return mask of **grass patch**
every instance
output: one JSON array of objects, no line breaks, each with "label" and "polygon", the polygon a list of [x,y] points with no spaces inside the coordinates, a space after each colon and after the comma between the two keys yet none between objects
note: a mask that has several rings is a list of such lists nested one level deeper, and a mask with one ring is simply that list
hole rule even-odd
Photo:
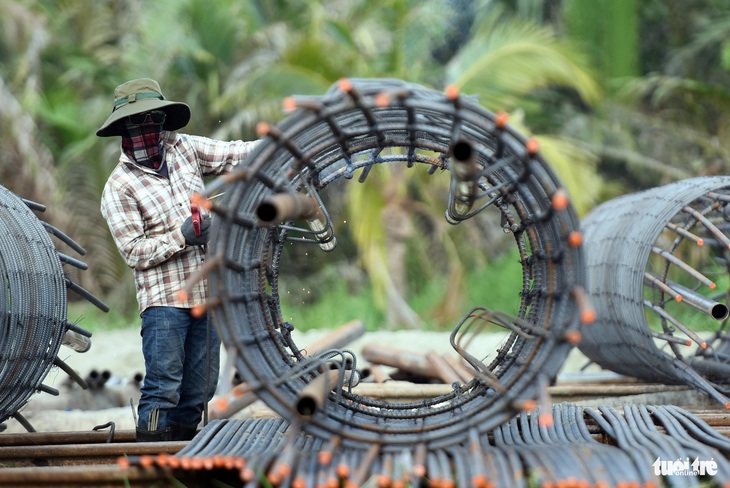
[{"label": "grass patch", "polygon": [[102,311],[90,303],[84,300],[69,302],[67,308],[67,320],[91,332],[125,329],[133,327],[140,327],[141,322],[135,306],[134,313],[123,313],[119,308],[111,307],[108,313]]},{"label": "grass patch", "polygon": [[[451,285],[445,276],[429,280],[414,290],[408,300],[410,306],[425,322],[424,330],[451,330],[462,316],[477,305],[514,314],[518,313],[520,301],[519,293],[522,288],[522,270],[516,249],[491,262],[488,266],[469,271],[464,279],[463,293],[458,296],[457,314],[447,314],[443,311],[448,308],[444,302],[447,289]],[[301,331],[319,328],[334,328],[352,320],[362,320],[367,330],[379,330],[385,328],[385,313],[375,303],[371,288],[366,283],[354,290],[340,281],[328,279],[316,286],[317,299],[309,301],[300,294],[284,291],[281,297],[283,317]],[[327,287],[321,290],[320,285]]]}]

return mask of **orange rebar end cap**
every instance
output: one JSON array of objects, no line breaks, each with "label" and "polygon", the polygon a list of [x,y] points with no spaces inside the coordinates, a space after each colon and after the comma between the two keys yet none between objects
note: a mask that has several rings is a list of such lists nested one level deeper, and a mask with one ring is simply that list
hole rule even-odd
[{"label": "orange rebar end cap", "polygon": [[254,470],[249,467],[244,467],[240,472],[240,476],[241,480],[247,482],[253,480],[255,476],[255,474]]},{"label": "orange rebar end cap", "polygon": [[582,334],[578,331],[569,331],[565,333],[565,340],[569,343],[573,345],[577,345],[580,341],[582,337]]},{"label": "orange rebar end cap", "polygon": [[538,140],[534,138],[531,138],[526,141],[525,146],[527,151],[529,155],[536,155],[539,150],[539,144]]},{"label": "orange rebar end cap", "polygon": [[206,306],[202,304],[200,304],[192,307],[191,311],[191,315],[195,318],[199,318],[206,314]]},{"label": "orange rebar end cap", "polygon": [[164,453],[161,453],[157,455],[156,464],[161,467],[164,467],[168,465],[168,454]]},{"label": "orange rebar end cap", "polygon": [[703,348],[703,350],[707,348],[707,343],[704,341],[699,344],[701,348],[702,350]]},{"label": "orange rebar end cap", "polygon": [[123,456],[121,456],[117,458],[117,464],[120,468],[125,469],[130,468],[131,464],[128,458]]},{"label": "orange rebar end cap", "polygon": [[472,479],[472,485],[477,488],[489,488],[488,480],[487,479],[485,475],[475,475]]},{"label": "orange rebar end cap", "polygon": [[553,425],[554,421],[554,419],[552,413],[551,413],[544,412],[539,414],[538,419],[538,425],[545,427],[549,427]]},{"label": "orange rebar end cap", "polygon": [[259,137],[263,137],[269,134],[269,133],[271,129],[269,124],[265,122],[258,122],[256,125],[256,132]]},{"label": "orange rebar end cap", "polygon": [[191,205],[196,205],[200,206],[203,210],[209,211],[212,209],[213,205],[212,201],[199,193],[194,193],[191,197],[190,202],[191,200]]},{"label": "orange rebar end cap", "polygon": [[390,105],[391,97],[386,93],[382,92],[375,95],[374,99],[376,107],[381,108],[385,108],[389,106]]},{"label": "orange rebar end cap", "polygon": [[348,93],[353,90],[353,85],[351,80],[347,78],[341,78],[337,83],[338,88],[343,91]]},{"label": "orange rebar end cap", "polygon": [[377,481],[377,486],[380,488],[387,488],[391,486],[392,481],[390,477],[386,475],[382,474],[378,476]]},{"label": "orange rebar end cap", "polygon": [[333,456],[331,451],[320,451],[318,454],[318,460],[321,465],[329,465],[332,460]]},{"label": "orange rebar end cap", "polygon": [[229,401],[222,397],[219,398],[214,401],[214,407],[216,410],[223,411],[228,409],[229,405]]},{"label": "orange rebar end cap", "polygon": [[460,92],[459,88],[455,85],[451,84],[446,87],[445,92],[446,97],[450,100],[454,100],[459,97]]},{"label": "orange rebar end cap", "polygon": [[426,467],[422,464],[418,464],[413,467],[413,474],[417,479],[424,478],[426,475]]},{"label": "orange rebar end cap", "polygon": [[348,477],[350,473],[349,468],[347,465],[343,464],[339,464],[336,468],[336,473],[339,478],[344,479]]},{"label": "orange rebar end cap", "polygon": [[291,465],[287,463],[285,463],[280,466],[278,470],[279,474],[284,478],[285,478],[291,475],[292,471]]},{"label": "orange rebar end cap", "polygon": [[268,473],[267,477],[269,482],[272,486],[276,486],[280,485],[283,480],[283,478],[280,473],[276,470],[272,472]]},{"label": "orange rebar end cap", "polygon": [[552,200],[552,204],[553,208],[557,211],[562,211],[569,207],[570,201],[568,196],[564,189],[560,188],[553,195]]},{"label": "orange rebar end cap", "polygon": [[585,325],[591,324],[595,322],[597,317],[595,310],[591,308],[581,312],[580,317],[581,323]]},{"label": "orange rebar end cap", "polygon": [[139,465],[142,467],[150,467],[154,465],[154,459],[152,456],[148,455],[141,455],[139,461]]},{"label": "orange rebar end cap", "polygon": [[707,286],[712,290],[716,289],[716,283],[712,282]]},{"label": "orange rebar end cap", "polygon": [[506,126],[508,122],[509,118],[509,114],[506,112],[498,112],[495,116],[495,124],[498,129],[504,129]]},{"label": "orange rebar end cap", "polygon": [[583,237],[581,232],[579,231],[573,231],[569,234],[568,239],[568,245],[572,247],[576,247],[580,246],[583,242]]},{"label": "orange rebar end cap", "polygon": [[179,458],[175,456],[170,456],[167,461],[168,466],[172,469],[176,469],[180,467],[181,463],[180,462],[180,458]]},{"label": "orange rebar end cap", "polygon": [[282,103],[282,107],[285,112],[293,112],[297,107],[297,103],[295,98],[293,97],[287,97],[283,99]]},{"label": "orange rebar end cap", "polygon": [[517,400],[514,407],[515,408],[522,411],[529,412],[533,411],[537,405],[536,401],[531,399],[525,400]]}]

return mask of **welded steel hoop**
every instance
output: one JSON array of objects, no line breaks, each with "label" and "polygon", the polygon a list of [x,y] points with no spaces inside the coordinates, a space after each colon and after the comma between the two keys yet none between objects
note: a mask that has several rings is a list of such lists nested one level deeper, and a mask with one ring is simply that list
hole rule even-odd
[{"label": "welded steel hoop", "polygon": [[[597,207],[583,219],[589,295],[597,313],[597,322],[586,328],[578,348],[598,365],[621,374],[669,384],[688,384],[705,391],[725,404],[728,400],[691,365],[697,354],[722,362],[714,353],[726,331],[727,313],[728,235],[727,204],[730,199],[730,176],[693,178],[613,199]],[[701,338],[697,326],[703,320],[718,331],[716,345]]]},{"label": "welded steel hoop", "polygon": [[[344,444],[414,444],[447,445],[463,441],[471,427],[483,432],[505,421],[537,399],[553,379],[577,337],[580,308],[586,309],[583,289],[584,271],[577,217],[560,182],[539,153],[537,141],[525,138],[506,123],[506,114],[493,114],[452,89],[444,93],[396,80],[343,80],[322,96],[296,97],[285,102],[293,111],[278,126],[261,126],[262,142],[238,171],[208,186],[206,195],[225,193],[211,205],[217,215],[208,257],[210,296],[207,304],[229,353],[236,355],[236,366],[242,378],[262,400],[284,418],[301,420],[309,433],[323,439],[338,438]],[[318,195],[336,181],[349,184],[365,181],[372,166],[384,163],[400,163],[414,171],[452,175],[450,199],[444,203],[447,220],[455,224],[467,220],[488,206],[501,214],[504,230],[513,234],[523,267],[520,312],[509,338],[490,364],[476,364],[483,374],[453,393],[421,402],[397,404],[361,397],[340,386],[327,396],[325,407],[307,415],[296,409],[298,395],[319,373],[321,365],[343,359],[344,352],[313,358],[305,357],[290,336],[293,325],[284,321],[279,305],[279,261],[284,246],[310,242],[325,248],[332,243],[333,224]],[[304,209],[301,196],[316,200],[320,222],[308,233],[301,219],[290,219],[282,225],[264,225],[261,220],[261,204],[281,194],[298,197],[288,199]],[[501,319],[497,312],[475,309],[457,327],[468,330],[472,321]]]}]

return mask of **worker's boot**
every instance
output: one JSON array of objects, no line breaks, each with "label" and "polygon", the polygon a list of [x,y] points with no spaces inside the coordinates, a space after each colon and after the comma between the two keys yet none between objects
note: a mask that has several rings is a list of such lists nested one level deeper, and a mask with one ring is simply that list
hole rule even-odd
[{"label": "worker's boot", "polygon": [[136,442],[159,442],[168,441],[172,440],[171,433],[171,428],[169,427],[152,431],[151,431],[137,427],[136,430]]},{"label": "worker's boot", "polygon": [[197,425],[188,425],[180,424],[174,421],[170,421],[171,440],[178,440],[186,441],[190,440],[194,438],[197,432]]}]

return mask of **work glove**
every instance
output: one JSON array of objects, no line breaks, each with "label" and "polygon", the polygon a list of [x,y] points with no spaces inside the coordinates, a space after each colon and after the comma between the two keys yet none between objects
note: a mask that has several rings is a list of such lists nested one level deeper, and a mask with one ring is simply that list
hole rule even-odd
[{"label": "work glove", "polygon": [[209,218],[202,219],[200,227],[200,235],[196,235],[195,232],[191,216],[186,219],[183,223],[181,229],[186,244],[192,246],[205,245],[209,239],[209,231],[211,223],[211,219]]}]

